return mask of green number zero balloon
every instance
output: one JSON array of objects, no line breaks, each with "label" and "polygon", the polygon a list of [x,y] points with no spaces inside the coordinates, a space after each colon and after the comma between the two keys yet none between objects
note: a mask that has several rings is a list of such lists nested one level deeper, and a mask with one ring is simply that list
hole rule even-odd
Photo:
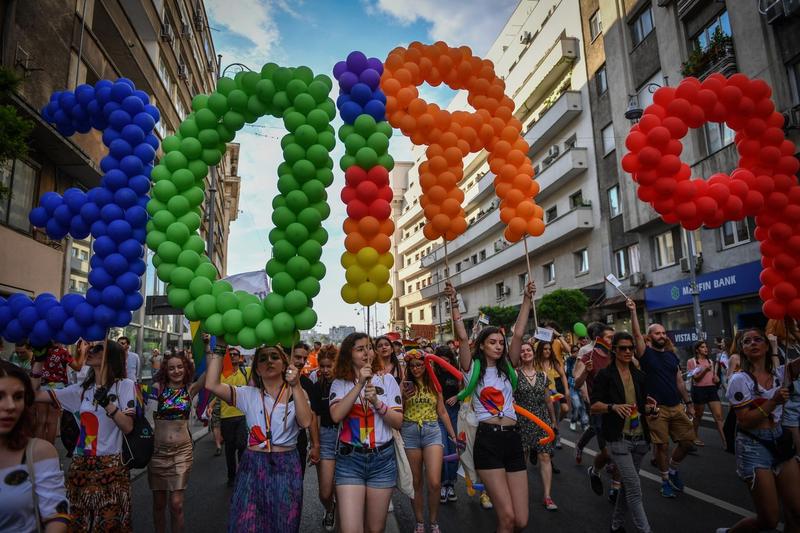
[{"label": "green number zero balloon", "polygon": [[[147,209],[152,218],[147,225],[147,246],[156,253],[153,260],[158,278],[166,283],[169,305],[183,309],[187,319],[201,321],[202,330],[224,338],[226,342],[249,348],[280,343],[287,347],[297,341],[300,330],[311,329],[318,320],[311,301],[319,292],[326,269],[320,259],[328,234],[321,224],[330,214],[326,189],[333,181],[331,152],[335,144],[335,132],[330,124],[337,111],[329,96],[333,83],[326,75],[315,75],[308,67],[287,68],[268,63],[258,72],[239,72],[234,79],[221,77],[213,94],[196,96],[192,102],[193,112],[181,123],[178,132],[162,141],[164,156],[152,172],[153,190]],[[272,281],[272,292],[262,299],[242,291],[234,291],[228,282],[218,279],[218,272],[205,253],[205,244],[199,233],[205,180],[210,166],[218,164],[236,132],[264,115],[282,118],[288,132],[281,140],[284,161],[278,166],[278,194],[272,201],[272,220],[275,226],[268,235],[274,254],[265,267]]]}]

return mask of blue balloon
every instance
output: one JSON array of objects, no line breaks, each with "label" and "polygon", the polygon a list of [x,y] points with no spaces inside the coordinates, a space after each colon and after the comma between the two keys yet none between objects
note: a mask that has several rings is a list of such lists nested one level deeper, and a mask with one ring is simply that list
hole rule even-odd
[{"label": "blue balloon", "polygon": [[362,107],[358,104],[352,101],[344,104],[340,110],[340,114],[344,122],[348,124],[353,124],[358,116],[363,113]]},{"label": "blue balloon", "polygon": [[107,236],[102,236],[95,239],[93,245],[93,250],[96,255],[102,258],[104,258],[108,256],[116,251],[116,243],[111,236],[105,235]]},{"label": "blue balloon", "polygon": [[78,239],[83,239],[87,238],[90,234],[90,225],[79,215],[74,215],[69,226],[69,232],[73,238]]},{"label": "blue balloon", "polygon": [[62,205],[62,198],[58,194],[54,192],[48,191],[42,195],[40,203],[46,210],[48,214],[52,215],[55,210],[58,206]]},{"label": "blue balloon", "polygon": [[134,95],[140,99],[144,105],[146,105],[150,103],[149,95],[145,92],[141,90],[134,90]]},{"label": "blue balloon", "polygon": [[85,203],[87,201],[87,197],[85,193],[79,189],[75,188],[71,188],[66,190],[63,196],[65,202],[69,207],[72,212],[78,212]]},{"label": "blue balloon", "polygon": [[125,213],[125,218],[132,227],[136,228],[140,227],[144,227],[148,219],[148,213],[144,208],[137,206],[128,209]]},{"label": "blue balloon", "polygon": [[53,218],[59,225],[64,226],[68,226],[70,223],[73,215],[70,209],[66,204],[63,204],[57,207],[53,213]]},{"label": "blue balloon", "polygon": [[76,294],[67,294],[62,298],[61,303],[62,306],[68,315],[73,315],[75,310],[79,304],[83,302],[84,298],[80,295]]},{"label": "blue balloon", "polygon": [[123,83],[128,85],[132,90],[135,89],[135,85],[134,85],[133,81],[127,78],[122,77],[117,79],[115,83]]},{"label": "blue balloon", "polygon": [[121,109],[120,104],[114,101],[109,101],[103,105],[103,115],[108,118],[113,112]]},{"label": "blue balloon", "polygon": [[98,220],[91,224],[91,234],[96,238],[107,235],[107,226],[103,220]]},{"label": "blue balloon", "polygon": [[106,329],[99,325],[94,324],[86,328],[85,333],[83,336],[86,340],[93,341],[97,341],[105,339],[106,335]]},{"label": "blue balloon", "polygon": [[384,93],[379,89],[373,92],[373,94],[372,99],[375,100],[379,101],[385,105],[386,103],[386,98]]},{"label": "blue balloon", "polygon": [[85,84],[80,84],[75,90],[75,95],[77,100],[81,105],[86,106],[95,99],[95,89],[91,85]]},{"label": "blue balloon", "polygon": [[158,122],[160,119],[160,113],[158,109],[154,106],[152,105],[146,105],[145,108],[145,112],[151,116],[153,118],[154,122]]},{"label": "blue balloon", "polygon": [[33,226],[41,228],[45,226],[49,218],[49,216],[46,209],[41,206],[36,206],[29,214],[29,220]]},{"label": "blue balloon", "polygon": [[367,84],[363,83],[357,83],[350,89],[350,95],[353,100],[359,104],[363,106],[371,99],[372,95],[372,89]]},{"label": "blue balloon", "polygon": [[106,128],[103,134],[102,138],[103,142],[106,146],[110,146],[113,141],[121,138],[121,134],[116,130],[112,128]]},{"label": "blue balloon", "polygon": [[82,302],[76,309],[74,315],[75,320],[82,326],[87,327],[93,323],[93,319],[94,307],[86,302]]},{"label": "blue balloon", "polygon": [[141,243],[135,239],[131,238],[126,240],[119,244],[119,251],[129,262],[142,257],[143,253],[143,247]]},{"label": "blue balloon", "polygon": [[116,316],[116,312],[114,308],[102,304],[94,309],[94,320],[95,324],[105,328],[109,327],[112,323]]},{"label": "blue balloon", "polygon": [[123,290],[126,294],[135,292],[139,290],[141,286],[141,281],[139,277],[132,272],[126,272],[121,275],[116,279],[116,283],[119,288]]},{"label": "blue balloon", "polygon": [[45,230],[47,234],[51,239],[56,240],[61,240],[66,236],[68,232],[68,228],[63,227],[56,219],[50,219],[46,225]]},{"label": "blue balloon", "polygon": [[23,309],[17,316],[17,318],[22,326],[27,329],[31,329],[36,322],[40,318],[38,312],[35,306],[30,306]]},{"label": "blue balloon", "polygon": [[[105,188],[95,188],[90,191],[90,200],[96,203],[99,208],[101,208],[113,201],[113,193],[109,190]],[[94,194],[92,198],[92,193]]]},{"label": "blue balloon", "polygon": [[17,319],[12,319],[6,326],[4,334],[4,338],[10,342],[16,343],[21,341],[26,338],[25,330]]},{"label": "blue balloon", "polygon": [[338,61],[334,66],[332,71],[335,78],[338,80],[342,73],[346,72],[348,68],[346,61]]},{"label": "blue balloon", "polygon": [[124,187],[116,191],[114,197],[115,203],[121,207],[125,209],[132,207],[136,205],[139,198],[135,191],[128,187]]},{"label": "blue balloon", "polygon": [[149,191],[150,187],[150,180],[146,176],[140,175],[131,177],[128,181],[128,185],[137,195],[142,196],[146,195]]},{"label": "blue balloon", "polygon": [[9,296],[6,303],[10,308],[13,315],[17,315],[25,308],[34,305],[32,301],[27,295],[20,293],[16,293]]},{"label": "blue balloon", "polygon": [[87,291],[85,301],[93,307],[102,304],[102,291],[94,287],[92,287]]},{"label": "blue balloon", "polygon": [[346,61],[348,69],[356,74],[360,74],[368,65],[368,60],[364,53],[357,51],[353,51],[347,56]]},{"label": "blue balloon", "polygon": [[135,146],[133,154],[145,163],[149,163],[154,161],[156,152],[150,144],[143,142]]},{"label": "blue balloon", "polygon": [[53,336],[53,334],[46,320],[43,319],[36,322],[32,329],[30,336],[30,341],[33,346],[38,348],[45,347],[50,341]]},{"label": "blue balloon", "polygon": [[124,110],[132,116],[144,110],[144,104],[140,98],[132,94],[132,95],[125,98],[121,103]]},{"label": "blue balloon", "polygon": [[119,220],[124,218],[124,211],[120,207],[113,203],[109,203],[101,208],[101,217],[107,224],[115,220]]},{"label": "blue balloon", "polygon": [[146,264],[142,259],[138,259],[131,262],[129,270],[139,276],[143,276],[146,271]]},{"label": "blue balloon", "polygon": [[129,177],[136,175],[143,174],[144,166],[143,162],[139,158],[134,155],[130,155],[123,158],[120,162],[120,169],[124,171]]},{"label": "blue balloon", "polygon": [[92,201],[86,203],[81,207],[80,211],[80,215],[86,224],[90,225],[94,223],[100,216],[100,210],[96,203]]},{"label": "blue balloon", "polygon": [[107,232],[108,230],[108,235],[117,245],[130,238],[132,229],[129,223],[123,218],[108,223]]},{"label": "blue balloon", "polygon": [[119,161],[115,158],[110,155],[107,155],[101,159],[100,165],[102,172],[106,173],[114,169],[119,168]]},{"label": "blue balloon", "polygon": [[125,257],[118,253],[114,253],[105,258],[104,265],[109,274],[115,277],[129,270],[128,266],[128,262]]},{"label": "blue balloon", "polygon": [[76,338],[82,337],[84,332],[83,328],[78,321],[74,318],[68,318],[65,322],[63,328],[65,333],[71,338]]},{"label": "blue balloon", "polygon": [[375,70],[382,75],[384,70],[383,64],[381,60],[377,58],[372,57],[367,60],[367,68]]},{"label": "blue balloon", "polygon": [[[145,141],[145,134],[144,129],[140,127],[137,124],[133,123],[127,125],[122,129],[121,134],[122,138],[126,140],[131,146],[135,146]],[[149,117],[149,115],[145,115]]]},{"label": "blue balloon", "polygon": [[58,101],[60,107],[63,111],[68,112],[74,107],[77,102],[75,96],[71,91],[65,91],[60,94]]},{"label": "blue balloon", "polygon": [[92,286],[101,290],[105,289],[115,281],[113,277],[108,274],[103,268],[93,268],[88,275],[88,279]]},{"label": "blue balloon", "polygon": [[57,331],[61,329],[69,316],[62,305],[57,305],[48,310],[45,316],[48,324],[52,330]]},{"label": "blue balloon", "polygon": [[112,325],[118,327],[123,327],[129,324],[132,320],[132,315],[131,311],[124,310],[117,311],[115,319]]},{"label": "blue balloon", "polygon": [[83,122],[88,121],[89,116],[87,111],[83,107],[77,104],[70,110],[71,118],[74,123],[79,123]]},{"label": "blue balloon", "polygon": [[117,138],[110,143],[109,148],[109,152],[115,159],[120,160],[126,156],[132,154],[133,150],[131,144],[122,138]]},{"label": "blue balloon", "polygon": [[338,109],[341,109],[342,105],[347,102],[351,102],[352,100],[351,96],[349,94],[345,93],[341,93],[338,97],[336,103]]},{"label": "blue balloon", "polygon": [[[98,81],[95,87],[95,94],[98,102],[102,105],[104,105],[110,101],[110,97],[111,89],[112,84],[100,86]],[[106,80],[99,80],[102,81],[108,81]]]},{"label": "blue balloon", "polygon": [[130,123],[132,119],[131,115],[127,112],[122,109],[117,109],[111,113],[108,117],[109,124],[114,128],[121,131],[124,126]]},{"label": "blue balloon", "polygon": [[126,295],[119,286],[111,285],[102,290],[102,302],[107,306],[114,309],[122,308],[125,302]]},{"label": "blue balloon", "polygon": [[380,81],[381,75],[375,70],[371,68],[367,68],[361,72],[359,76],[359,81],[367,85],[373,90],[378,88]]},{"label": "blue balloon", "polygon": [[90,257],[89,264],[92,269],[105,266],[104,265],[103,260],[104,259],[99,256],[95,254]]},{"label": "blue balloon", "polygon": [[376,122],[385,121],[385,105],[379,101],[375,100],[369,101],[364,108],[364,112],[368,114],[374,118]]},{"label": "blue balloon", "polygon": [[129,84],[124,82],[123,79],[120,79],[112,85],[110,97],[113,101],[121,103],[126,97],[133,95],[133,87]]},{"label": "blue balloon", "polygon": [[13,316],[10,308],[6,305],[0,305],[0,330],[4,329],[8,323],[12,320]]},{"label": "blue balloon", "polygon": [[349,93],[351,89],[358,81],[358,75],[350,71],[347,71],[342,74],[339,79],[340,88],[342,92]]},{"label": "blue balloon", "polygon": [[137,242],[144,243],[146,239],[146,235],[147,231],[146,228],[142,227],[140,228],[135,228],[132,233],[132,238],[136,240]]},{"label": "blue balloon", "polygon": [[152,131],[155,126],[157,119],[147,111],[145,111],[136,114],[133,119],[133,124],[138,127],[145,132]]},{"label": "blue balloon", "polygon": [[156,150],[160,147],[160,142],[157,136],[151,133],[146,136],[145,141],[148,144]]},{"label": "blue balloon", "polygon": [[138,292],[137,292],[126,295],[124,309],[131,311],[135,310],[141,307],[144,302],[142,295]]}]

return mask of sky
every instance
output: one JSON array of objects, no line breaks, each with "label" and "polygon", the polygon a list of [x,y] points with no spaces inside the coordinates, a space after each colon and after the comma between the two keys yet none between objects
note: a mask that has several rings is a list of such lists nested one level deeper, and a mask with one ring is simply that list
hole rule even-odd
[{"label": "sky", "polygon": [[[415,42],[432,43],[440,39],[452,46],[469,45],[477,56],[486,53],[517,5],[517,0],[306,0],[206,0],[205,4],[217,53],[222,54],[223,69],[232,63],[242,63],[257,71],[264,63],[273,62],[283,66],[308,66],[316,73],[330,74],[334,64],[356,49],[369,56],[384,59],[393,48]],[[277,167],[281,160],[280,138],[286,133],[279,119],[264,118],[240,131],[235,140],[241,144],[239,171],[242,180],[238,219],[232,223],[228,247],[228,275],[263,269],[271,254],[268,232],[272,229],[271,202],[277,192]],[[338,163],[344,148],[339,142],[333,152],[335,182],[327,190],[332,215],[322,224],[330,235],[321,257],[327,269],[320,294],[313,300],[319,319],[316,330],[325,333],[331,326],[346,325],[364,328],[363,307],[344,303],[339,292],[345,281],[340,259],[345,246],[342,225],[347,213],[339,195],[345,179]],[[396,131],[390,143],[390,152],[397,161],[410,159],[412,145]],[[420,88],[422,98],[445,106],[455,93],[444,88]],[[379,326],[388,324],[388,304],[377,304],[372,313]],[[342,123],[338,116],[333,125],[337,132]],[[335,85],[330,97],[336,99],[339,88]]]}]

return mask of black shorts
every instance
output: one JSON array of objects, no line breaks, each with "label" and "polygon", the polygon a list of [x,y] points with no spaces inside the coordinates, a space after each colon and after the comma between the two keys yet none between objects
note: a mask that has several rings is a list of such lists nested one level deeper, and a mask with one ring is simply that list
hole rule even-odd
[{"label": "black shorts", "polygon": [[692,386],[691,393],[691,397],[694,404],[707,404],[711,402],[719,402],[718,388],[715,384],[710,386]]},{"label": "black shorts", "polygon": [[503,431],[495,430],[493,424],[479,424],[473,449],[473,457],[475,468],[479,470],[503,469],[507,472],[516,472],[526,470],[525,458],[520,435],[516,429]]}]

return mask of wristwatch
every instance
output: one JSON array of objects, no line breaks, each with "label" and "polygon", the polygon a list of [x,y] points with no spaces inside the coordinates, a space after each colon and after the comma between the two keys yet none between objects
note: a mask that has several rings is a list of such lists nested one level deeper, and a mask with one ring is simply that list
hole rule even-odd
[{"label": "wristwatch", "polygon": [[614,404],[612,403],[608,404],[607,405],[607,411],[609,414],[613,412],[613,410]]}]

